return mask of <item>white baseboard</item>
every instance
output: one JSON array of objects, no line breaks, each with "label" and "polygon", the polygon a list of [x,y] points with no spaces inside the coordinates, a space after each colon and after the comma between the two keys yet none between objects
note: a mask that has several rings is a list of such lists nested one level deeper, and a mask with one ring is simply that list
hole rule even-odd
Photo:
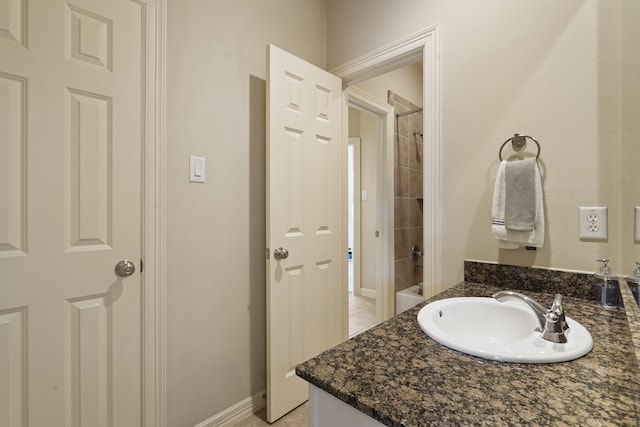
[{"label": "white baseboard", "polygon": [[376,290],[374,289],[360,288],[361,296],[376,299]]},{"label": "white baseboard", "polygon": [[263,390],[251,396],[224,410],[208,419],[201,422],[193,427],[222,427],[229,426],[253,414],[261,409],[265,406],[265,400],[263,396],[265,395],[265,390]]}]

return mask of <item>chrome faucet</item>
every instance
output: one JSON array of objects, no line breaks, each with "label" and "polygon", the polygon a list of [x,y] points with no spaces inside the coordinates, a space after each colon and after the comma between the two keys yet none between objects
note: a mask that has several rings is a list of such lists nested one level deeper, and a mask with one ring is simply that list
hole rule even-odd
[{"label": "chrome faucet", "polygon": [[418,259],[424,255],[423,251],[418,245],[414,245],[412,248],[411,254],[413,262],[414,270],[415,271],[423,271],[423,266],[418,264]]},{"label": "chrome faucet", "polygon": [[526,295],[512,291],[498,291],[492,297],[501,302],[511,299],[516,299],[525,302],[534,312],[537,316],[542,333],[540,338],[555,343],[567,343],[567,338],[564,332],[569,329],[564,312],[562,304],[562,294],[556,294],[552,305],[549,310],[545,309],[541,304]]}]

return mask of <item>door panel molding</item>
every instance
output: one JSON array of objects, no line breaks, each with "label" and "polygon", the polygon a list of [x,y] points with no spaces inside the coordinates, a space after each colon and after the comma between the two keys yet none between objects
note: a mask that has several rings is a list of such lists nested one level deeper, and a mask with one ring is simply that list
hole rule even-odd
[{"label": "door panel molding", "polygon": [[13,426],[26,425],[28,398],[27,387],[22,386],[27,382],[27,367],[28,363],[27,348],[27,307],[19,307],[0,310],[0,348],[8,349],[0,361],[0,377],[7,380],[3,386],[5,390],[0,399],[0,421],[1,425]]},{"label": "door panel molding", "polygon": [[111,396],[113,392],[110,379],[110,367],[114,363],[113,352],[111,348],[112,338],[110,323],[111,311],[108,305],[108,294],[104,294],[88,297],[84,297],[67,301],[66,342],[67,389],[66,410],[70,417],[71,425],[78,426],[82,425],[109,426],[111,415]]},{"label": "door panel molding", "polygon": [[0,170],[7,171],[0,176],[0,228],[0,257],[13,257],[26,255],[27,251],[27,174],[26,152],[27,148],[27,78],[8,74],[0,72],[0,121],[6,125],[5,133],[6,137],[0,139],[0,150],[3,154],[0,158]]}]

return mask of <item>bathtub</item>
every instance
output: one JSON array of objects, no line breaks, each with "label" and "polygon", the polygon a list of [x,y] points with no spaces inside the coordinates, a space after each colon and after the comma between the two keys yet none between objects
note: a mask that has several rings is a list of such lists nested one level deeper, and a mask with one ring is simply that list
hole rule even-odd
[{"label": "bathtub", "polygon": [[410,287],[401,291],[395,292],[395,313],[396,315],[411,308],[420,303],[424,301],[424,297],[419,292],[422,288],[422,284],[418,284]]}]

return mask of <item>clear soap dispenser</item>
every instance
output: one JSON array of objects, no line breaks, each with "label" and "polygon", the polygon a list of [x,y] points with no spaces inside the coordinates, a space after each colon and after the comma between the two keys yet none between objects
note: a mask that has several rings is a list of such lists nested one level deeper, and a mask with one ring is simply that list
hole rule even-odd
[{"label": "clear soap dispenser", "polygon": [[636,262],[636,268],[632,275],[627,277],[625,279],[630,288],[636,302],[640,307],[639,287],[640,289],[640,262]]},{"label": "clear soap dispenser", "polygon": [[596,302],[600,305],[607,308],[616,308],[621,307],[622,303],[619,284],[618,277],[612,274],[608,265],[609,259],[599,259],[598,262],[602,262],[603,265],[599,272],[594,273],[595,281],[595,292]]}]

